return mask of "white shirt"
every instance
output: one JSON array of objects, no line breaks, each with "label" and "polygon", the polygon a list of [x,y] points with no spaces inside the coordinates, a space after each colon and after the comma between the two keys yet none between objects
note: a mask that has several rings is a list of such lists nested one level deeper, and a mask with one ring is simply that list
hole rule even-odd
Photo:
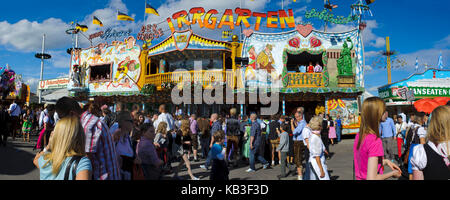
[{"label": "white shirt", "polygon": [[157,129],[160,122],[166,122],[167,124],[167,131],[173,130],[174,128],[174,121],[173,117],[169,114],[165,113],[163,113],[159,115],[158,118],[154,123],[155,130],[156,129]]},{"label": "white shirt", "polygon": [[312,133],[310,128],[309,127],[305,127],[302,131],[302,136],[303,134],[304,139],[303,141],[305,146],[307,146],[306,138],[307,139],[309,139],[310,138]]},{"label": "white shirt", "polygon": [[11,104],[9,109],[7,110],[12,112],[11,113],[10,115],[14,117],[19,117],[21,113],[21,110],[20,105],[19,107],[16,103],[12,103],[14,104]]},{"label": "white shirt", "polygon": [[[413,150],[413,155],[411,159],[412,170],[418,170],[422,171],[426,166],[427,164],[427,160],[426,153],[424,147],[424,145],[420,144],[422,145],[417,145]],[[447,146],[445,143],[441,143],[436,147],[434,143],[430,141],[429,140],[428,144],[434,151],[444,158],[447,158],[446,161],[445,159],[446,164],[450,164],[449,160],[448,162],[448,153]],[[448,145],[450,145],[450,141],[449,143]]]},{"label": "white shirt", "polygon": [[42,128],[43,126],[44,121],[44,117],[48,114],[48,110],[46,109],[40,113],[39,123],[39,127]]},{"label": "white shirt", "polygon": [[427,132],[424,127],[420,127],[418,130],[418,136],[421,138],[425,138],[427,134]]},{"label": "white shirt", "polygon": [[[317,162],[315,157],[320,157],[320,161],[323,169],[325,173],[325,177],[323,178],[317,177],[321,180],[330,180],[325,160],[325,156],[324,151],[325,151],[325,147],[321,139],[321,137],[315,134],[311,134],[309,141],[310,143],[310,154],[309,163],[311,163],[312,167],[313,168],[309,170],[314,170],[318,177],[319,175],[320,177],[320,169]],[[311,171],[310,176],[310,180],[315,180],[315,176],[313,172],[314,171]]]},{"label": "white shirt", "polygon": [[[396,129],[396,131],[397,133],[401,133],[402,131],[406,131],[407,127],[407,126],[406,122],[402,122],[404,123],[398,124],[395,125]],[[399,134],[399,137],[402,137],[401,134]]]}]

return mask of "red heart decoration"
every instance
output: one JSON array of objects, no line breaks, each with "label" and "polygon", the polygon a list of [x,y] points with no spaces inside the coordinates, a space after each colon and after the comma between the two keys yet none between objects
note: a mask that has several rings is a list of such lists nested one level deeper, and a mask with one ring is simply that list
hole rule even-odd
[{"label": "red heart decoration", "polygon": [[304,37],[307,37],[313,30],[313,28],[311,24],[304,25],[300,24],[298,25],[297,25],[296,29],[299,33],[300,34]]},{"label": "red heart decoration", "polygon": [[255,32],[251,29],[247,29],[243,31],[243,34],[247,37],[249,37]]},{"label": "red heart decoration", "polygon": [[311,47],[313,48],[320,47],[322,45],[320,40],[315,37],[311,37],[310,39]]}]

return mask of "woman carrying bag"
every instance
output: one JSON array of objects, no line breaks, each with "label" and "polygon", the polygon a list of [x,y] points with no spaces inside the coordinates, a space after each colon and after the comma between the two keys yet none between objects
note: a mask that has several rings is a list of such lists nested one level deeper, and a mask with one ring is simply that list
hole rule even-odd
[{"label": "woman carrying bag", "polygon": [[77,117],[66,117],[59,121],[50,137],[49,145],[47,147],[44,151],[37,154],[33,162],[40,172],[40,180],[90,180],[92,168],[90,160],[87,157],[85,151],[85,135],[79,120]]}]

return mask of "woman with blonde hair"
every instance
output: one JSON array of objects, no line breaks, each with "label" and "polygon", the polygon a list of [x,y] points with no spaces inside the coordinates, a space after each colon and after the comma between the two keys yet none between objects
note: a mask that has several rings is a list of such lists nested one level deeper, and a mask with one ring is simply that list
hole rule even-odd
[{"label": "woman with blonde hair", "polygon": [[85,151],[85,137],[83,129],[78,118],[74,116],[72,117],[66,117],[58,121],[54,130],[50,138],[49,144],[46,150],[37,154],[33,162],[40,171],[40,180],[90,180],[92,168],[90,160],[87,157]]},{"label": "woman with blonde hair", "polygon": [[165,122],[161,122],[158,126],[156,131],[156,135],[154,139],[154,144],[156,148],[157,146],[157,151],[160,159],[164,161],[164,164],[167,164],[168,160],[168,145],[169,141],[167,137],[167,123]]},{"label": "woman with blonde hair", "polygon": [[326,149],[321,139],[321,134],[323,118],[317,116],[312,118],[309,124],[312,133],[309,139],[309,155],[310,153],[308,164],[310,165],[309,170],[310,168],[310,180],[330,180],[327,168],[325,154]]},{"label": "woman with blonde hair", "polygon": [[[357,180],[384,180],[393,177],[399,178],[401,175],[401,171],[399,167],[390,161],[384,158],[384,152],[379,130],[381,122],[386,120],[386,116],[384,116],[386,109],[385,101],[378,97],[372,97],[365,100],[362,107],[362,114],[360,132],[356,136],[353,149],[354,151],[354,163],[355,175]],[[383,165],[388,165],[393,171],[383,175]]]},{"label": "woman with blonde hair", "polygon": [[450,154],[450,106],[440,106],[433,111],[430,123],[427,132],[426,143],[414,147],[413,152],[413,157],[411,158],[411,162],[413,173],[413,180],[450,180],[450,162],[449,158]]},{"label": "woman with blonde hair", "polygon": [[191,135],[192,135],[190,128],[190,121],[188,120],[182,120],[181,123],[180,129],[177,134],[181,134],[181,148],[182,146],[180,153],[182,157],[182,159],[178,166],[178,167],[175,173],[175,178],[179,178],[178,176],[178,172],[179,172],[183,164],[186,164],[187,170],[188,168],[188,173],[192,180],[199,180],[199,178],[195,177],[192,172],[190,162],[188,156],[192,146],[192,139]]}]

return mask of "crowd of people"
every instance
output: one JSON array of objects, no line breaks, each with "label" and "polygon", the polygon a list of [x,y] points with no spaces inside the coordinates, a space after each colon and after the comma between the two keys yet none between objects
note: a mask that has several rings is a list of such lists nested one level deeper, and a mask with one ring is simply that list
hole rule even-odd
[{"label": "crowd of people", "polygon": [[[255,113],[248,116],[240,116],[234,107],[227,113],[215,113],[208,117],[198,117],[195,113],[187,117],[178,106],[173,113],[169,113],[165,105],[161,105],[157,113],[146,113],[136,104],[129,111],[124,104],[119,102],[114,105],[103,105],[94,102],[83,106],[69,96],[58,100],[55,105],[46,105],[43,110],[21,107],[15,103],[0,108],[0,121],[8,131],[2,131],[2,142],[4,146],[9,133],[14,139],[22,131],[24,142],[30,142],[30,134],[34,132],[40,134],[35,148],[38,152],[33,162],[40,171],[40,180],[159,180],[169,177],[180,181],[179,173],[185,166],[191,180],[201,180],[192,173],[191,161],[205,163],[199,167],[210,172],[209,180],[229,180],[229,170],[248,166],[247,173],[256,172],[256,161],[261,162],[263,171],[280,164],[280,173],[277,178],[282,179],[295,174],[298,180],[331,180],[326,161],[331,155],[329,146],[339,143],[341,139],[342,127],[340,117],[335,120],[323,113],[306,120],[304,108],[299,106],[291,116],[275,115],[270,118],[259,116]],[[450,108],[446,106],[438,107],[429,117],[423,113],[410,114],[408,123],[404,114],[390,118],[384,102],[380,98],[374,97],[365,100],[362,107],[360,132],[356,136],[353,149],[354,155],[354,174],[357,180],[387,179],[392,177],[410,179],[449,179]],[[389,166],[393,172],[384,173],[384,166]]]},{"label": "crowd of people", "polygon": [[[354,153],[354,160],[355,176],[357,180],[383,180],[391,178],[396,178],[410,180],[450,180],[450,164],[449,160],[450,150],[450,106],[448,105],[437,107],[429,116],[424,113],[415,113],[409,115],[409,122],[406,124],[406,114],[401,114],[393,119],[388,117],[385,103],[381,98],[373,97],[365,100],[362,107],[362,114],[360,131],[356,137],[353,149]],[[384,173],[384,166],[388,166],[393,170],[388,173]]]}]

